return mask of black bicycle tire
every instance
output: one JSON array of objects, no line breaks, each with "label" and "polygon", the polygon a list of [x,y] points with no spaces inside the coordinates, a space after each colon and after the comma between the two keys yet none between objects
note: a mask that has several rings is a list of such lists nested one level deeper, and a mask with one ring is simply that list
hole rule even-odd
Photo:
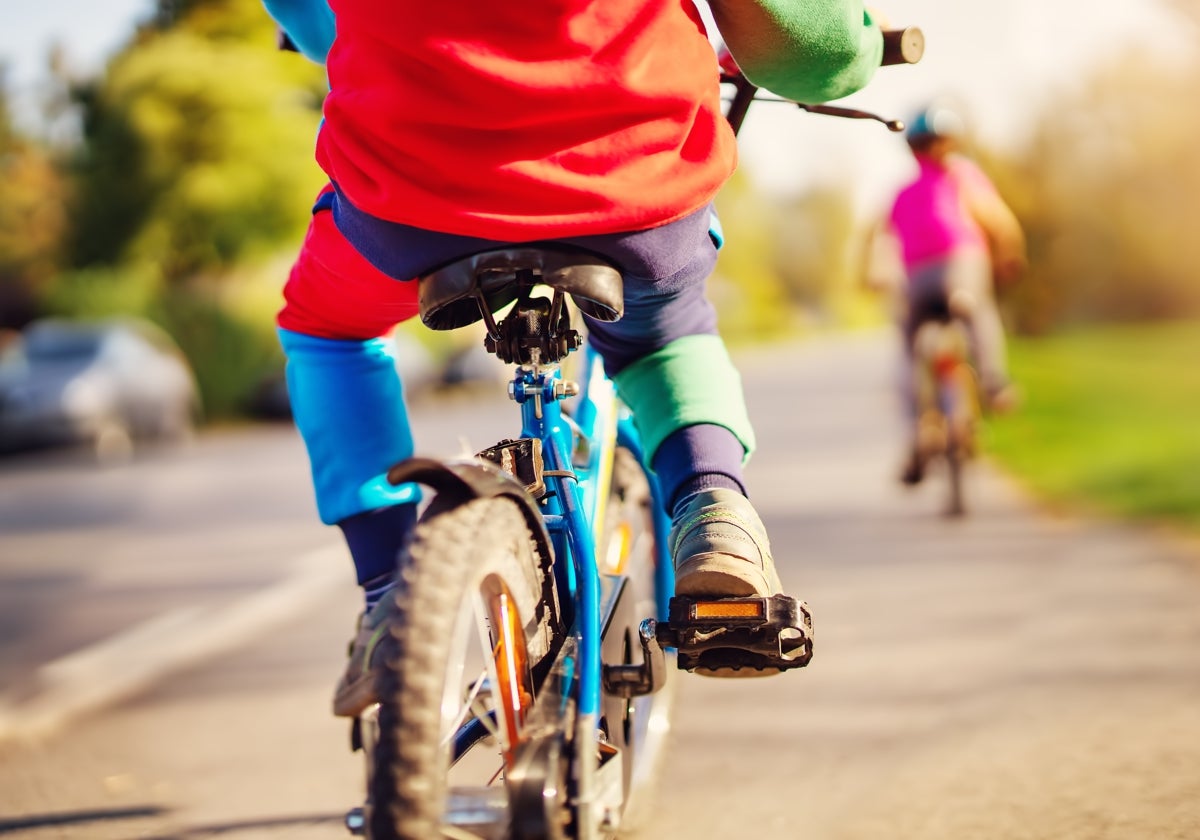
[{"label": "black bicycle tire", "polygon": [[[383,643],[387,666],[381,675],[378,741],[373,755],[368,794],[367,830],[372,840],[427,840],[441,836],[448,760],[441,736],[441,705],[454,626],[469,583],[488,573],[499,574],[521,602],[522,623],[539,620],[529,613],[540,603],[546,558],[539,558],[525,519],[513,500],[502,498],[475,499],[421,521],[405,554],[397,597],[401,619]],[[543,653],[541,644],[530,660],[531,664]]]},{"label": "black bicycle tire", "polygon": [[954,383],[958,390],[951,405],[952,409],[945,417],[947,445],[945,455],[948,477],[947,515],[951,517],[961,517],[967,514],[965,476],[969,457],[968,442],[963,438],[967,433],[962,413],[965,409],[963,402],[966,398],[966,394],[961,392],[962,388],[961,383]]},{"label": "black bicycle tire", "polygon": [[960,451],[959,445],[951,434],[951,442],[946,453],[946,461],[948,476],[948,497],[947,514],[952,517],[959,517],[966,514],[964,479],[964,474],[966,466],[964,454]]},{"label": "black bicycle tire", "polygon": [[975,427],[974,418],[977,413],[977,399],[975,391],[973,370],[965,363],[957,369],[953,383],[954,393],[949,403],[950,410],[945,414],[947,437],[946,459],[950,483],[947,514],[952,517],[962,517],[968,514],[966,470],[973,456]]}]

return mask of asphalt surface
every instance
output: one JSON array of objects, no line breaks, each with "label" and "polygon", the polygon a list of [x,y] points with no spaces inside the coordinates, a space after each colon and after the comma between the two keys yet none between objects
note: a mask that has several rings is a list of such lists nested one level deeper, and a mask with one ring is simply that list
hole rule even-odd
[{"label": "asphalt surface", "polygon": [[[811,602],[816,624],[816,656],[807,670],[768,679],[722,681],[683,675],[655,813],[637,836],[667,838],[1194,838],[1200,830],[1200,552],[1182,539],[1117,524],[1049,516],[985,464],[971,478],[972,515],[960,522],[944,519],[939,478],[908,494],[893,482],[898,456],[888,340],[860,336],[742,357],[760,449],[748,472],[752,495],[768,526],[785,587]],[[0,461],[0,836],[48,838],[336,837],[343,812],[359,798],[361,768],[346,747],[346,726],[326,712],[359,598],[337,536],[315,523],[300,442],[289,429],[278,427],[207,434],[186,450],[143,454],[126,466],[98,468],[72,456]],[[444,454],[480,447],[508,433],[503,402],[491,398],[417,407],[415,423],[425,452]]]}]

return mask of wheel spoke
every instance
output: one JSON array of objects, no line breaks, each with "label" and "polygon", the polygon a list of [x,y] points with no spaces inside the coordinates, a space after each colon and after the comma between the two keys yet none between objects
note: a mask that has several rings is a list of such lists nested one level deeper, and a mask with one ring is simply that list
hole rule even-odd
[{"label": "wheel spoke", "polygon": [[446,728],[445,734],[441,741],[443,747],[451,742],[472,713],[481,718],[487,717],[486,710],[480,711],[481,706],[477,706],[481,690],[487,678],[486,668],[471,684],[471,689],[453,720]]}]

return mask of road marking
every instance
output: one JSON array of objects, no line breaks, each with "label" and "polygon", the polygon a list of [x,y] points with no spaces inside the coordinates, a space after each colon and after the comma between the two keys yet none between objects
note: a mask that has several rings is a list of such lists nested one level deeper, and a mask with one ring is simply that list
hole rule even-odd
[{"label": "road marking", "polygon": [[291,575],[277,583],[223,607],[178,609],[155,617],[96,644],[67,655],[39,668],[37,693],[22,702],[0,701],[0,742],[17,739],[32,740],[48,737],[78,716],[129,697],[149,687],[166,675],[194,665],[238,646],[265,629],[294,618],[346,582],[345,548],[339,545],[315,550],[296,559]]}]

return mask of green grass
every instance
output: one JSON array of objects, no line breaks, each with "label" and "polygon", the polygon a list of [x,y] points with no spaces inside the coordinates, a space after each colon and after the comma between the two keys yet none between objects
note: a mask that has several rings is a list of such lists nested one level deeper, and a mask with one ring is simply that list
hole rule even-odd
[{"label": "green grass", "polygon": [[1144,520],[1170,522],[1200,529],[1200,320],[1153,325],[1092,328],[1041,339],[1016,339],[1010,348],[1011,371],[1026,398],[1019,412],[990,422],[984,447],[1000,462],[1045,500],[1079,508]]}]

